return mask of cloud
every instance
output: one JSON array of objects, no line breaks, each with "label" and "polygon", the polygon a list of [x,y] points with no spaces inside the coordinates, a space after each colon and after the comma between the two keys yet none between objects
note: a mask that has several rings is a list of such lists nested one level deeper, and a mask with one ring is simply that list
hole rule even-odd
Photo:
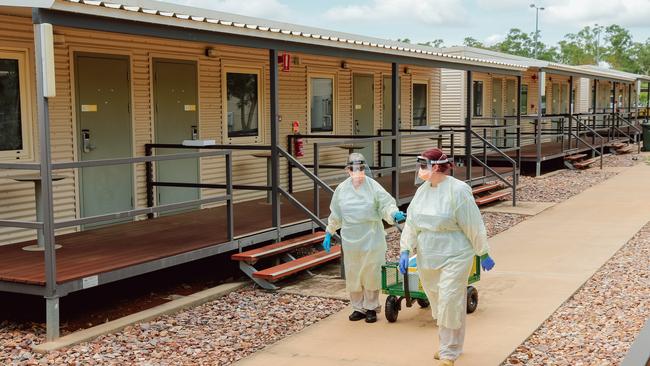
[{"label": "cloud", "polygon": [[650,15],[650,0],[555,0],[547,2],[546,10],[540,16],[542,22],[550,24],[556,24],[568,22],[572,22],[581,26],[590,25],[597,23],[603,25],[617,24],[624,27],[643,26],[647,26]]},{"label": "cloud", "polygon": [[461,0],[404,0],[400,1],[390,0],[371,0],[370,3],[355,5],[336,6],[326,11],[324,15],[327,20],[337,22],[347,22],[351,21],[360,22],[375,22],[380,21],[393,22],[415,22],[427,25],[459,25],[465,22],[465,17],[466,13]]},{"label": "cloud", "polygon": [[232,13],[248,16],[279,20],[290,21],[292,13],[291,8],[278,0],[167,0],[167,2],[171,2],[179,4]]},{"label": "cloud", "polygon": [[489,46],[493,45],[504,40],[505,39],[505,35],[501,34],[492,34],[485,38],[485,39],[484,43]]},{"label": "cloud", "polygon": [[497,10],[506,9],[510,10],[518,8],[524,8],[528,7],[530,3],[535,2],[534,0],[527,2],[520,0],[477,0],[477,5],[481,8],[489,10]]}]

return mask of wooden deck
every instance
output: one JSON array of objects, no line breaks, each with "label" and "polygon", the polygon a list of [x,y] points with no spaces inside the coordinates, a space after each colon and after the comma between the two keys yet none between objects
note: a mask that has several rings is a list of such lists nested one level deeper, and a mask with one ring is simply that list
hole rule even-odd
[{"label": "wooden deck", "polygon": [[[579,141],[576,144],[575,139],[572,139],[571,148],[568,148],[568,143],[564,141],[564,151],[562,142],[545,142],[541,144],[541,151],[542,161],[548,160],[591,150],[591,148],[585,144]],[[537,153],[537,145],[533,143],[522,146],[520,150],[521,158],[524,162],[536,161]],[[504,159],[501,156],[495,153],[489,154],[491,160],[499,161]],[[621,141],[625,138],[619,137],[615,137],[608,140],[605,136],[606,144],[617,141]],[[508,151],[506,154],[512,158],[516,158],[516,151]],[[588,143],[592,142],[591,137],[585,139]],[[597,138],[594,146],[600,145]],[[477,156],[481,156],[479,153]]]},{"label": "wooden deck", "polygon": [[[148,220],[130,222],[107,227],[57,236],[56,243],[64,246],[56,251],[57,283],[63,283],[144,263],[216,245],[221,245],[227,243],[226,212],[224,206],[156,218]],[[45,282],[44,265],[44,256],[42,252],[30,252],[22,250],[23,246],[35,243],[32,241],[0,246],[0,280],[4,281],[43,286]],[[267,204],[265,199],[236,203],[234,208],[235,236],[244,236],[271,229],[271,205]],[[301,211],[283,198],[281,208],[283,225],[305,221],[309,218]],[[415,192],[413,172],[405,172],[400,175],[400,197],[411,197]],[[313,190],[294,193],[295,197],[307,207],[313,208]],[[331,195],[321,191],[320,201],[321,217],[328,217]],[[390,176],[378,177],[379,182],[388,189],[390,185]],[[456,168],[456,178],[464,179],[465,168]],[[482,169],[474,167],[475,174],[480,176]],[[502,172],[510,171],[510,168],[495,168]]]}]

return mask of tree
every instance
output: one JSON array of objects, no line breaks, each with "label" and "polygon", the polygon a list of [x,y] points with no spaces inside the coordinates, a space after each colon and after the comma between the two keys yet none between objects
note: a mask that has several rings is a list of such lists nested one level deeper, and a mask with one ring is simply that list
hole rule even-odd
[{"label": "tree", "polygon": [[570,33],[565,35],[563,40],[559,42],[559,61],[563,63],[574,65],[589,64],[597,64],[599,60],[605,52],[606,48],[604,46],[605,41],[599,39],[604,28],[600,26],[591,27],[587,26],[576,33]]},{"label": "tree", "polygon": [[397,42],[410,43],[411,43],[411,40],[408,38],[399,38],[398,37]]},{"label": "tree", "polygon": [[609,46],[605,53],[605,59],[614,69],[628,70],[634,68],[632,59],[631,58],[631,54],[634,46],[631,34],[628,30],[618,25],[613,24],[607,27],[605,31],[605,38],[609,45]]},{"label": "tree", "polygon": [[508,33],[503,41],[495,44],[491,49],[501,52],[531,58],[535,58],[535,52],[537,47],[537,58],[541,60],[553,61],[557,61],[558,55],[558,51],[556,47],[549,47],[539,40],[535,43],[535,36],[534,32],[529,34],[523,32],[519,29],[513,27]]},{"label": "tree", "polygon": [[631,68],[625,71],[647,75],[650,75],[650,37],[643,43],[638,42],[633,45],[631,52],[632,66]]},{"label": "tree", "polygon": [[533,39],[527,34],[516,28],[511,28],[505,39],[501,42],[495,44],[492,48],[497,51],[525,57],[534,57]]},{"label": "tree", "polygon": [[463,45],[468,47],[481,48],[486,48],[486,46],[481,42],[472,37],[465,37],[463,41]]},{"label": "tree", "polygon": [[444,41],[441,39],[434,39],[436,40],[419,43],[417,44],[420,45],[429,46],[432,47],[437,48],[444,47]]}]

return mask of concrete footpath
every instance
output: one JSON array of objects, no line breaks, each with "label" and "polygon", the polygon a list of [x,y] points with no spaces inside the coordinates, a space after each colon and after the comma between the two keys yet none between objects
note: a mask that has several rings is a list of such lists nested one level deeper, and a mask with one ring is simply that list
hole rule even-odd
[{"label": "concrete footpath", "polygon": [[[477,285],[480,300],[477,311],[468,316],[465,352],[455,365],[498,365],[589,278],[650,219],[650,165],[640,164],[562,203],[558,204],[494,237],[490,241],[496,268],[485,275]],[[427,310],[415,306],[400,312],[397,323],[388,323],[381,314],[378,323],[351,322],[347,320],[349,308],[241,361],[239,365],[353,365],[357,366],[372,365],[436,364],[432,356],[437,347],[437,329]]]}]

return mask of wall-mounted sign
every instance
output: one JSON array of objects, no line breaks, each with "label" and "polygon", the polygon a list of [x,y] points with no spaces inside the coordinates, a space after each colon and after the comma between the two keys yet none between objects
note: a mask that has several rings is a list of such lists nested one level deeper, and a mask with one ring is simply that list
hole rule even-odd
[{"label": "wall-mounted sign", "polygon": [[84,112],[97,112],[97,105],[95,104],[83,104],[81,107],[81,111]]}]

